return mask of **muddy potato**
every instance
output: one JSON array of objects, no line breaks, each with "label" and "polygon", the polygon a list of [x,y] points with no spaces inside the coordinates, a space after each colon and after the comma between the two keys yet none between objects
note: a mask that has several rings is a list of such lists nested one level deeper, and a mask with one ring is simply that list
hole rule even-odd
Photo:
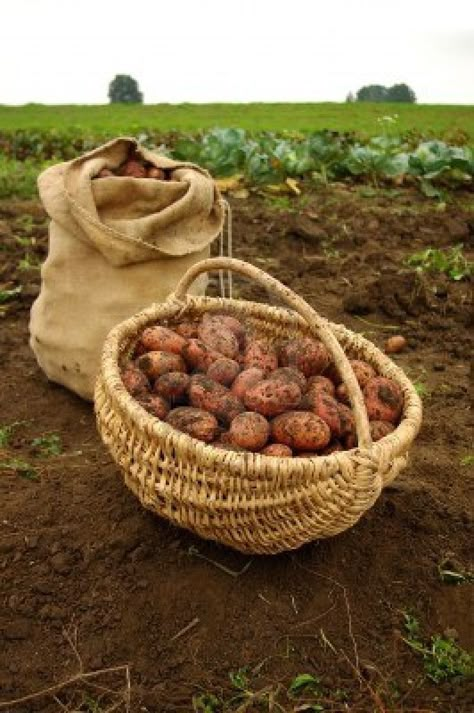
[{"label": "muddy potato", "polygon": [[279,380],[285,383],[296,383],[299,387],[302,394],[306,391],[307,383],[305,377],[298,369],[291,367],[281,367],[270,373],[267,380]]},{"label": "muddy potato", "polygon": [[273,440],[277,442],[299,451],[314,451],[324,448],[329,443],[331,436],[330,428],[321,418],[312,412],[296,411],[289,411],[275,417],[271,424],[271,435]]},{"label": "muddy potato", "polygon": [[102,168],[99,173],[98,172],[97,178],[102,178],[114,176],[114,175],[113,171],[107,168]]},{"label": "muddy potato", "polygon": [[324,370],[323,375],[329,379],[334,385],[336,388],[342,381],[340,375],[334,363],[330,363],[326,369]]},{"label": "muddy potato", "polygon": [[402,412],[403,404],[403,395],[399,386],[393,380],[383,377],[375,377],[368,381],[364,389],[364,396],[368,417],[370,421],[387,421],[394,424],[398,423]]},{"label": "muddy potato", "polygon": [[336,437],[340,435],[341,429],[341,424],[337,401],[331,396],[323,391],[310,391],[303,397],[302,406],[305,410],[310,410],[326,422],[331,430],[332,435]]},{"label": "muddy potato", "polygon": [[350,399],[348,393],[347,387],[344,383],[340,383],[336,388],[336,396],[337,400],[346,405],[350,406]]},{"label": "muddy potato", "polygon": [[186,342],[184,338],[172,330],[168,328],[160,326],[153,326],[145,329],[140,336],[140,343],[146,351],[162,351],[181,355]]},{"label": "muddy potato", "polygon": [[349,362],[360,386],[362,390],[370,379],[374,378],[376,376],[376,372],[372,366],[366,362],[362,360],[349,360]]},{"label": "muddy potato", "polygon": [[164,170],[155,166],[149,166],[146,173],[147,178],[150,178],[158,180],[164,180],[165,178],[165,174]]},{"label": "muddy potato", "polygon": [[187,340],[198,337],[198,323],[196,322],[186,321],[179,324],[173,326],[173,330],[182,337]]},{"label": "muddy potato", "polygon": [[407,340],[401,335],[394,335],[386,340],[385,345],[385,352],[388,354],[394,354],[399,353],[405,350],[407,346]]},{"label": "muddy potato", "polygon": [[190,386],[188,390],[189,400],[192,406],[205,410],[213,414],[221,421],[228,425],[237,415],[245,410],[241,401],[228,389],[205,375],[198,375],[191,376]]},{"label": "muddy potato", "polygon": [[268,379],[263,381],[259,382],[245,393],[243,399],[246,408],[268,417],[273,417],[286,411],[294,409],[299,406],[301,399],[301,391],[299,387],[296,383],[290,381],[284,382],[277,379]]},{"label": "muddy potato", "polygon": [[394,431],[395,427],[392,423],[384,421],[371,421],[369,425],[370,425],[370,431],[372,439],[375,442],[388,435]]},{"label": "muddy potato", "polygon": [[207,312],[203,315],[202,322],[204,324],[215,324],[224,326],[232,332],[236,336],[240,348],[243,348],[245,344],[245,328],[239,319],[231,315],[218,313],[211,313]]},{"label": "muddy potato", "polygon": [[261,414],[253,412],[243,412],[235,417],[230,424],[229,433],[229,441],[233,444],[242,447],[251,451],[257,451],[263,448],[266,444],[268,440],[270,432],[270,426],[267,420]]},{"label": "muddy potato", "polygon": [[279,361],[282,366],[289,366],[294,367],[303,373],[306,378],[320,374],[326,369],[330,361],[329,353],[323,343],[309,337],[305,337],[288,341],[280,350]]},{"label": "muddy potato", "polygon": [[311,377],[307,380],[307,393],[322,391],[326,393],[330,396],[334,397],[336,391],[334,383],[327,377],[320,375],[315,376]]},{"label": "muddy potato", "polygon": [[198,336],[201,341],[213,350],[230,359],[235,359],[239,351],[239,345],[236,335],[230,329],[220,322],[212,321],[207,321],[199,325],[198,330]]},{"label": "muddy potato", "polygon": [[201,340],[192,338],[188,340],[183,349],[182,356],[189,367],[205,373],[212,363],[218,359],[222,358],[222,354],[212,349]]},{"label": "muddy potato", "polygon": [[143,395],[149,392],[150,384],[144,373],[137,367],[133,364],[128,364],[122,372],[121,375],[123,383],[127,391],[133,396]]},{"label": "muddy potato", "polygon": [[234,395],[242,401],[249,388],[250,389],[265,378],[264,370],[253,367],[244,370],[239,373],[232,385],[231,390]]},{"label": "muddy potato", "polygon": [[215,381],[227,387],[231,386],[240,371],[240,366],[238,362],[226,357],[222,357],[213,362],[209,367],[206,374]]},{"label": "muddy potato", "polygon": [[292,457],[293,455],[292,449],[283,444],[275,443],[268,445],[259,452],[263,455],[278,457]]},{"label": "muddy potato", "polygon": [[178,430],[185,433],[194,438],[209,443],[214,439],[218,429],[218,424],[216,418],[211,414],[201,409],[186,406],[176,408],[169,412],[166,421],[169,425]]},{"label": "muddy potato", "polygon": [[170,372],[186,372],[186,366],[181,356],[167,352],[161,351],[151,351],[137,358],[137,365],[149,379],[155,379],[164,374]]},{"label": "muddy potato", "polygon": [[340,419],[340,436],[343,438],[347,436],[355,435],[356,431],[355,422],[354,416],[352,410],[347,406],[338,402],[337,406],[338,410]]},{"label": "muddy potato", "polygon": [[330,455],[336,452],[342,452],[343,450],[342,444],[341,444],[339,440],[335,439],[328,444],[328,446],[321,451],[321,455]]},{"label": "muddy potato", "polygon": [[163,397],[172,404],[181,403],[186,400],[188,387],[190,382],[190,378],[188,374],[181,372],[169,372],[159,377],[155,382],[153,388],[153,392]]},{"label": "muddy potato", "polygon": [[119,170],[119,175],[124,176],[138,178],[146,178],[146,168],[138,160],[131,159],[122,164]]},{"label": "muddy potato", "polygon": [[270,342],[260,339],[249,339],[244,352],[244,369],[255,368],[261,369],[267,374],[268,374],[278,368],[278,358],[276,350]]},{"label": "muddy potato", "polygon": [[141,406],[152,415],[161,420],[165,419],[170,409],[169,403],[162,397],[158,395],[148,395],[137,399]]}]

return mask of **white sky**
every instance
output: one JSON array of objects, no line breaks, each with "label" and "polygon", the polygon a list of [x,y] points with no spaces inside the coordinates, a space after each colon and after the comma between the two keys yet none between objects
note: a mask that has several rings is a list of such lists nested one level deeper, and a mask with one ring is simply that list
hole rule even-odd
[{"label": "white sky", "polygon": [[138,82],[146,103],[228,101],[343,101],[347,93],[374,82],[388,86],[402,81],[412,86],[420,103],[455,103],[474,104],[474,0],[232,0],[57,0],[0,0],[0,104],[22,104],[28,102],[94,104],[107,103],[108,85],[116,74],[131,74]]}]

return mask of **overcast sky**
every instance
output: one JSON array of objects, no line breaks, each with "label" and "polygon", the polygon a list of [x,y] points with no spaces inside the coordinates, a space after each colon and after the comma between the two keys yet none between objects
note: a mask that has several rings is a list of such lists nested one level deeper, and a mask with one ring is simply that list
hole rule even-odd
[{"label": "overcast sky", "polygon": [[21,104],[30,102],[94,104],[107,102],[107,88],[115,74],[131,74],[138,82],[146,103],[228,101],[343,101],[348,91],[373,83],[388,85],[404,82],[412,86],[420,103],[453,103],[474,104],[474,0],[232,0],[52,0],[0,0],[0,104]]}]

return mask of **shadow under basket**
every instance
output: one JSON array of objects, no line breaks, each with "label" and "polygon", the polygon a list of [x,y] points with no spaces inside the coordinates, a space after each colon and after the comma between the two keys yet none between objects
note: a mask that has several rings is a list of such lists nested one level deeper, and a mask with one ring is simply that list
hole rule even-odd
[{"label": "shadow under basket", "polygon": [[[230,258],[217,258],[202,261],[189,270],[165,303],[153,305],[115,327],[105,341],[95,393],[95,408],[99,433],[124,476],[125,483],[136,495],[144,507],[206,539],[217,541],[245,553],[272,554],[296,548],[315,539],[333,536],[354,525],[375,502],[384,486],[391,482],[406,464],[408,451],[421,425],[422,404],[413,386],[402,370],[368,340],[319,316],[307,303],[275,279],[250,264]],[[252,335],[274,342],[305,336],[320,339],[327,347],[349,394],[356,425],[358,447],[326,456],[295,458],[270,457],[254,453],[226,451],[206,444],[178,431],[149,414],[126,390],[122,382],[120,371],[143,329],[156,323],[172,324],[187,319],[199,318],[205,312],[224,312],[240,318]],[[373,366],[378,374],[394,380],[401,388],[404,399],[401,421],[393,432],[375,443],[371,440],[368,420],[361,391],[348,359],[363,359]],[[290,308],[269,306],[243,300],[189,296],[186,291],[198,275],[211,270],[231,270],[251,278],[283,300]]]}]

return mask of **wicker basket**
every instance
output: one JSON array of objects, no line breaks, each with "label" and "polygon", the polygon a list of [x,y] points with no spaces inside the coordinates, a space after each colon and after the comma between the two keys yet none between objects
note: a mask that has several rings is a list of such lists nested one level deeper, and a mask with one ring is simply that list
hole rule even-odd
[{"label": "wicker basket", "polygon": [[[332,536],[352,526],[376,501],[383,487],[392,481],[406,464],[408,450],[421,425],[421,402],[414,388],[401,369],[366,339],[322,318],[303,300],[276,280],[250,264],[227,258],[215,258],[200,262],[189,270],[165,303],[154,305],[115,327],[106,338],[95,394],[95,405],[98,427],[104,441],[123,473],[127,486],[137,495],[144,507],[205,538],[221,542],[245,553],[275,553],[296,548],[314,539]],[[151,416],[126,392],[120,377],[120,365],[136,342],[138,334],[147,326],[160,321],[170,322],[222,310],[241,318],[253,333],[273,341],[299,335],[310,335],[321,339],[329,350],[349,393],[354,413],[359,445],[355,449],[326,456],[302,458],[280,458],[221,450],[196,440]],[[396,381],[404,392],[404,405],[401,423],[393,433],[372,444],[362,393],[344,351],[352,358],[363,358],[380,373]],[[186,291],[200,273],[223,269],[231,270],[253,279],[283,299],[293,309],[279,308],[240,300],[189,296]]]}]

